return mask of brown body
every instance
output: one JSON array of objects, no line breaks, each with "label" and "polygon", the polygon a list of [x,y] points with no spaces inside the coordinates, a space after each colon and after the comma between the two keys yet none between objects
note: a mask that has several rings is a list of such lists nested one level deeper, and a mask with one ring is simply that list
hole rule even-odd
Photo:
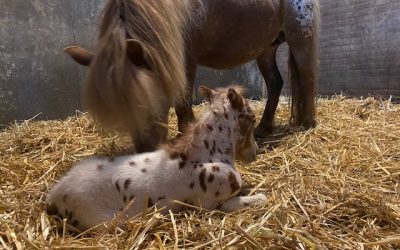
[{"label": "brown body", "polygon": [[[89,77],[86,86],[96,85],[95,91],[102,92],[97,96],[86,95],[86,99],[95,99],[95,108],[88,107],[96,117],[110,116],[111,110],[102,110],[101,106],[104,82],[99,84],[100,79],[107,78],[106,71],[114,68],[115,62],[103,54],[112,53],[113,48],[103,49],[104,45],[115,42],[115,36],[107,38],[104,34],[114,20],[108,16],[123,20],[118,27],[125,35],[125,39],[131,39],[121,51],[126,54],[123,62],[127,69],[137,72],[150,72],[150,75],[140,76],[129,86],[143,82],[140,78],[147,79],[152,78],[155,87],[147,91],[154,100],[144,100],[134,101],[131,106],[118,102],[113,107],[116,111],[123,110],[125,115],[141,115],[137,120],[126,122],[121,122],[123,115],[116,116],[115,121],[108,122],[122,125],[126,130],[130,131],[139,152],[153,150],[166,136],[166,129],[154,122],[154,117],[166,123],[167,107],[175,104],[178,121],[179,130],[183,131],[185,127],[194,117],[191,107],[193,86],[197,64],[219,69],[231,68],[255,59],[267,85],[268,99],[263,116],[255,132],[257,136],[262,137],[272,131],[273,120],[282,87],[283,81],[276,64],[276,51],[279,45],[286,41],[289,46],[289,64],[293,98],[292,116],[296,124],[309,128],[315,126],[315,91],[318,75],[319,0],[209,0],[177,1],[167,0],[162,3],[170,7],[171,15],[182,14],[177,19],[165,18],[175,30],[166,32],[164,27],[160,31],[157,25],[169,11],[159,10],[158,2],[139,0],[111,0],[106,8],[98,47],[93,62],[86,63],[89,52],[76,51],[79,47],[71,47],[66,50],[74,59],[82,64],[90,64]],[[166,74],[161,73],[156,60],[162,60],[171,67],[168,72],[173,76],[165,80]],[[145,17],[133,19],[122,16],[130,13],[138,16],[136,9],[144,7],[154,10],[145,12]],[[146,114],[135,109],[138,106],[152,107]],[[108,85],[112,86],[124,84],[110,78]],[[153,20],[155,26],[147,25],[143,20]],[[133,99],[144,95],[132,92]],[[151,140],[146,132],[151,127]],[[123,89],[115,95],[126,93],[126,89]],[[164,42],[174,44],[164,48]],[[147,29],[150,33],[143,35],[142,31]],[[90,75],[98,77],[95,83]],[[106,65],[103,60],[110,60]],[[181,76],[183,68],[185,75]],[[159,13],[152,17],[152,13]],[[174,56],[179,59],[172,60]],[[155,59],[160,55],[160,59]],[[135,112],[125,112],[130,110]]]}]

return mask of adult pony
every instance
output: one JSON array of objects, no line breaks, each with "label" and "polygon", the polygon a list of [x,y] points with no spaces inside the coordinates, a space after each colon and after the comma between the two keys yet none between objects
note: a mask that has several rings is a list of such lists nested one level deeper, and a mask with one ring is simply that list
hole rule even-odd
[{"label": "adult pony", "polygon": [[289,46],[289,65],[292,90],[292,116],[295,124],[309,128],[315,126],[315,93],[319,64],[318,56],[319,22],[320,16],[318,0],[167,0],[158,1],[137,0],[110,0],[105,8],[100,28],[99,40],[94,54],[80,47],[68,47],[65,51],[80,64],[90,66],[84,89],[84,99],[90,113],[100,122],[109,126],[118,126],[130,132],[138,152],[154,150],[157,145],[166,138],[167,128],[160,123],[167,123],[168,109],[175,104],[180,132],[194,117],[192,110],[192,94],[197,64],[219,69],[231,68],[255,59],[267,85],[268,98],[262,118],[255,132],[256,136],[261,137],[272,131],[273,119],[279,99],[283,81],[276,64],[276,52],[279,45],[286,41]]}]

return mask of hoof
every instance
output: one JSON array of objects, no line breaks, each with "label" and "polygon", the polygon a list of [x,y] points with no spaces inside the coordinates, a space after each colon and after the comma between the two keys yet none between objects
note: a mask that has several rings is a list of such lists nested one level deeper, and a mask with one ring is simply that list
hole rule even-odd
[{"label": "hoof", "polygon": [[302,124],[305,129],[311,129],[315,127],[316,125],[316,121],[314,120],[309,120],[311,121],[306,121]]},{"label": "hoof", "polygon": [[259,194],[254,195],[256,199],[256,204],[264,204],[268,202],[268,198],[263,194],[261,193],[257,193]]},{"label": "hoof", "polygon": [[268,136],[268,135],[272,133],[273,130],[272,127],[263,127],[259,126],[255,129],[254,134],[256,138],[264,138]]}]

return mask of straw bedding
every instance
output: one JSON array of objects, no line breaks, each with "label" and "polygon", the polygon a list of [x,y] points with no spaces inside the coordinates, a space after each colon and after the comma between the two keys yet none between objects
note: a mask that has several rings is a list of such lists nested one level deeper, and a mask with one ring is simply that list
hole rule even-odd
[{"label": "straw bedding", "polygon": [[[109,232],[99,233],[86,232],[78,236],[68,233],[61,222],[61,229],[56,230],[57,221],[45,214],[43,201],[48,188],[75,162],[85,157],[95,154],[117,155],[129,148],[129,139],[100,131],[84,113],[62,121],[35,122],[27,121],[17,124],[0,133],[0,248],[19,249],[42,249],[46,248],[69,249],[167,249],[174,248],[197,249],[257,249],[261,248],[274,249],[400,249],[400,105],[375,99],[348,99],[341,96],[318,100],[318,127],[307,131],[287,127],[288,104],[280,105],[276,120],[277,128],[274,133],[259,144],[262,150],[256,162],[248,165],[236,164],[245,182],[243,193],[264,192],[269,198],[269,202],[262,206],[227,214],[216,211],[195,210],[163,216],[153,210],[128,222],[119,228],[111,226]],[[253,102],[259,119],[264,105],[262,102]],[[171,115],[171,131],[176,131],[176,119]],[[196,112],[201,112],[205,106],[196,106]]]}]

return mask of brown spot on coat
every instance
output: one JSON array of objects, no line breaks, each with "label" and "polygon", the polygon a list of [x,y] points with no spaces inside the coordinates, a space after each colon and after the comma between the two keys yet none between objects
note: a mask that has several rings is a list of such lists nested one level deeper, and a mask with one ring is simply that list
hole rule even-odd
[{"label": "brown spot on coat", "polygon": [[211,131],[213,131],[213,127],[209,124],[206,125],[208,130]]},{"label": "brown spot on coat", "polygon": [[232,156],[233,155],[233,151],[231,147],[229,147],[225,150],[225,154],[228,155]]},{"label": "brown spot on coat", "polygon": [[175,151],[171,152],[171,154],[169,156],[171,160],[176,159],[178,158],[180,154],[178,152]]},{"label": "brown spot on coat", "polygon": [[129,165],[133,167],[137,165],[136,164],[134,161],[130,161],[132,162],[129,162]]},{"label": "brown spot on coat", "polygon": [[130,195],[129,199],[132,200],[136,197],[134,195]]},{"label": "brown spot on coat", "polygon": [[216,143],[214,139],[213,141],[213,145],[211,151],[213,152],[212,155],[214,155],[216,151]]},{"label": "brown spot on coat", "polygon": [[129,185],[131,184],[131,180],[130,179],[126,179],[124,183],[124,188],[127,189],[128,189]]},{"label": "brown spot on coat", "polygon": [[63,202],[65,203],[68,197],[68,195],[66,193],[63,197]]},{"label": "brown spot on coat", "polygon": [[179,157],[183,160],[181,161],[186,161],[187,159],[187,155],[183,153],[181,153],[180,155],[179,153]]},{"label": "brown spot on coat", "polygon": [[146,173],[147,171],[147,170],[143,168],[144,169],[141,169],[142,174],[143,173]]},{"label": "brown spot on coat", "polygon": [[150,159],[149,158],[145,158],[144,162],[147,164],[150,164]]},{"label": "brown spot on coat", "polygon": [[206,140],[204,140],[204,144],[207,150],[209,149],[209,142]]},{"label": "brown spot on coat", "polygon": [[98,166],[97,164],[97,169],[99,170],[103,170],[104,169],[104,165],[99,164]]},{"label": "brown spot on coat", "polygon": [[240,187],[239,183],[238,182],[234,173],[232,172],[230,172],[229,175],[229,180],[231,189],[231,193],[235,193]]},{"label": "brown spot on coat", "polygon": [[119,193],[121,191],[120,188],[118,181],[116,183],[115,181],[115,186]]},{"label": "brown spot on coat", "polygon": [[162,196],[158,197],[158,200],[162,200],[166,198],[165,196]]},{"label": "brown spot on coat", "polygon": [[212,166],[212,171],[215,172],[220,172],[220,167],[218,166]]},{"label": "brown spot on coat", "polygon": [[204,166],[201,162],[199,165],[199,168],[202,168]]},{"label": "brown spot on coat", "polygon": [[205,180],[206,176],[206,169],[202,169],[202,170],[199,175],[199,179],[200,185],[204,192],[206,192],[207,188]]},{"label": "brown spot on coat", "polygon": [[183,161],[182,160],[179,164],[179,169],[183,169],[185,166],[185,162]]},{"label": "brown spot on coat", "polygon": [[123,199],[124,203],[126,203],[127,199],[127,198],[124,194]]},{"label": "brown spot on coat", "polygon": [[221,194],[220,193],[218,190],[215,194],[215,197],[217,197]]},{"label": "brown spot on coat", "polygon": [[213,182],[215,177],[214,176],[213,174],[210,174],[208,178],[208,182]]},{"label": "brown spot on coat", "polygon": [[221,125],[220,124],[218,128],[220,133],[221,131],[222,133],[222,129],[223,129]]},{"label": "brown spot on coat", "polygon": [[189,187],[192,189],[194,188],[194,182],[190,183]]}]

